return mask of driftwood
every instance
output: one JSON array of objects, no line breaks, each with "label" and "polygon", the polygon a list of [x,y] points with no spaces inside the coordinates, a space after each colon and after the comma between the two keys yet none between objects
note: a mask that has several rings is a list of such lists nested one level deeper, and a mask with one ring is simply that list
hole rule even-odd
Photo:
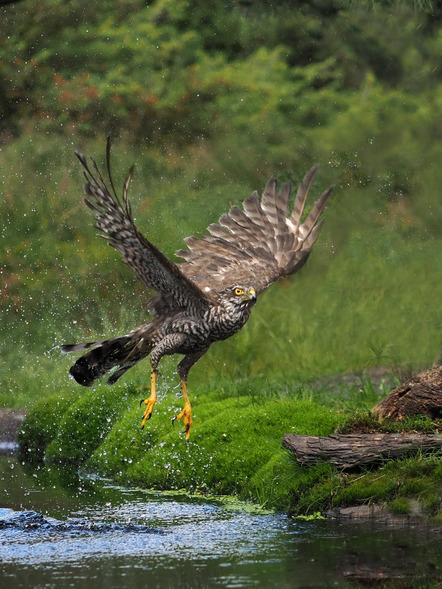
[{"label": "driftwood", "polygon": [[[320,461],[327,461],[344,470],[372,463],[387,458],[393,458],[419,451],[442,449],[442,434],[406,433],[352,433],[350,434],[337,434],[325,437],[285,434],[283,440],[283,445],[294,453],[301,464],[312,465]],[[393,389],[389,395],[375,406],[372,410],[380,420],[387,418],[396,420],[415,415],[426,415],[433,419],[442,418],[442,366],[421,373],[401,386]]]},{"label": "driftwood", "polygon": [[427,415],[432,419],[436,419],[442,417],[442,366],[440,366],[421,373],[404,384],[392,390],[390,394],[376,405],[372,410],[372,413],[376,413],[381,420],[387,418],[396,420],[415,415]]},{"label": "driftwood", "polygon": [[393,458],[420,450],[424,451],[442,448],[442,435],[436,434],[394,434],[376,433],[374,434],[351,434],[341,435],[337,434],[323,437],[287,434],[283,436],[283,445],[295,454],[299,463],[306,465],[313,465],[320,461],[327,461],[343,469],[347,469],[375,462],[383,458]]}]

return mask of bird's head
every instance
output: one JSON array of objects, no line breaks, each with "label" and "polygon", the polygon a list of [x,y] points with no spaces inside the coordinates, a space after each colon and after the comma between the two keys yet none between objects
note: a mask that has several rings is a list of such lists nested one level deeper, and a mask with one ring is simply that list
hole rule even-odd
[{"label": "bird's head", "polygon": [[248,308],[253,306],[256,301],[257,297],[256,292],[254,288],[248,285],[235,285],[229,287],[225,289],[220,293],[220,297],[222,301],[230,306],[241,308]]}]

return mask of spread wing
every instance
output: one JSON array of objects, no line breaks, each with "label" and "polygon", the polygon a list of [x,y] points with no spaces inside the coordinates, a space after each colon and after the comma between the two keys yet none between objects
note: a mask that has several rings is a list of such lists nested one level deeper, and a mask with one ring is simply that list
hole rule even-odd
[{"label": "spread wing", "polygon": [[319,218],[332,192],[332,186],[315,202],[305,221],[301,222],[307,196],[319,166],[315,165],[306,175],[298,188],[293,209],[289,215],[289,206],[291,187],[289,182],[283,185],[279,193],[276,192],[277,182],[274,178],[269,180],[260,199],[256,191],[242,203],[242,208],[234,205],[228,213],[221,216],[218,224],[213,224],[208,227],[209,234],[200,238],[188,237],[185,241],[189,249],[176,252],[186,262],[179,265],[183,273],[202,288],[217,291],[235,284],[251,284],[259,294],[279,278],[292,274],[301,268],[306,261],[318,236],[320,227]]},{"label": "spread wing", "polygon": [[89,167],[86,159],[82,154],[75,152],[83,166],[86,182],[84,189],[87,196],[85,202],[95,213],[97,227],[111,246],[121,253],[123,262],[134,270],[135,274],[146,286],[155,290],[167,301],[167,309],[176,308],[186,308],[192,311],[201,311],[211,306],[211,301],[208,294],[202,292],[192,279],[184,274],[177,265],[170,260],[141,234],[135,225],[127,195],[133,168],[124,182],[121,202],[116,193],[110,170],[110,141],[108,138],[107,147],[107,167],[112,194],[93,159],[93,173]]}]

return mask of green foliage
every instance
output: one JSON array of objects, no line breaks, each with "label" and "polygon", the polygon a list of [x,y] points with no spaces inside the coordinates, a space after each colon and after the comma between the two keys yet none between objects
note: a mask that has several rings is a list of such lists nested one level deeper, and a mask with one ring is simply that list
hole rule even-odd
[{"label": "green foliage", "polygon": [[[157,0],[146,6],[130,1],[116,8],[113,2],[101,2],[99,12],[83,0],[75,0],[63,5],[47,0],[25,10],[12,6],[6,11],[2,77],[13,82],[5,85],[12,126],[21,127],[29,117],[37,122],[42,131],[67,134],[78,133],[90,137],[99,132],[127,133],[132,140],[154,143],[190,143],[199,136],[212,137],[230,130],[249,132],[252,123],[281,129],[288,122],[297,129],[325,124],[333,115],[346,109],[352,92],[361,88],[370,72],[389,87],[404,82],[414,90],[435,88],[434,69],[437,65],[437,49],[426,36],[434,15],[423,12],[417,13],[405,4],[380,6],[375,10],[354,7],[348,10],[343,2],[303,3],[295,8],[289,4],[243,6],[239,3],[217,0],[209,8],[202,2],[190,4],[184,1]],[[41,96],[41,86],[46,92],[44,101]]]},{"label": "green foliage", "polygon": [[390,504],[390,508],[392,512],[398,515],[408,515],[410,512],[410,506],[409,502],[406,498],[402,497],[398,497],[397,499],[393,500]]}]

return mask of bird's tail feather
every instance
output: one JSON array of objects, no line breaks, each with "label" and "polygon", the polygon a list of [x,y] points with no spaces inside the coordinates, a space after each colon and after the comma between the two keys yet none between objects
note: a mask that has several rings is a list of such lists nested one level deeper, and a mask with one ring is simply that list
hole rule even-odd
[{"label": "bird's tail feather", "polygon": [[150,326],[146,325],[126,335],[106,340],[61,346],[62,351],[67,353],[78,351],[89,350],[81,356],[69,370],[72,377],[80,384],[84,386],[91,386],[95,380],[100,378],[115,367],[120,367],[108,378],[108,384],[113,384],[128,370],[140,360],[149,354],[152,346],[149,335],[149,329],[142,329]]}]

